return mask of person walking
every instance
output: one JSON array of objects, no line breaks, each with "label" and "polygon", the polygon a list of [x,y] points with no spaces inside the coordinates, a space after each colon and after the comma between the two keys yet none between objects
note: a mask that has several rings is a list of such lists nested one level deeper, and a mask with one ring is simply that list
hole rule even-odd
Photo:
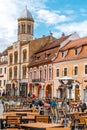
[{"label": "person walking", "polygon": [[55,118],[56,124],[58,120],[58,115],[57,106],[57,102],[55,97],[51,100],[50,107],[51,105],[51,110],[53,118]]}]

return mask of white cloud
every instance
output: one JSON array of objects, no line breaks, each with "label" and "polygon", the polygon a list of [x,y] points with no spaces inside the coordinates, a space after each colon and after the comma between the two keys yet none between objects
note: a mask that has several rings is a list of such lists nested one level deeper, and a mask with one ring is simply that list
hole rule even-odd
[{"label": "white cloud", "polygon": [[62,24],[58,26],[54,27],[61,33],[63,32],[67,34],[67,33],[71,34],[69,33],[77,32],[80,36],[84,36],[87,35],[87,30],[86,25],[87,27],[87,21],[82,21],[84,22],[75,23],[77,22],[66,24]]},{"label": "white cloud", "polygon": [[[0,44],[2,44],[2,46],[0,48],[0,52],[4,50],[4,48],[8,47],[11,44],[15,41],[16,41],[17,37],[17,19],[20,15],[20,14],[24,9],[26,5],[28,6],[29,10],[32,10],[34,14],[36,14],[36,10],[39,10],[41,8],[46,8],[45,3],[48,0],[41,1],[43,0],[36,1],[38,0],[32,0],[34,1],[30,0],[0,0]],[[32,5],[34,6],[31,6]]]},{"label": "white cloud", "polygon": [[3,51],[4,49],[4,48],[8,47],[9,43],[10,45],[12,41],[13,42],[14,39],[15,41],[14,30],[15,32],[17,28],[16,19],[15,20],[17,13],[18,10],[16,4],[15,5],[14,0],[13,1],[11,0],[0,0],[0,42],[1,46],[0,47],[0,51]]},{"label": "white cloud", "polygon": [[39,18],[42,22],[46,22],[48,24],[56,24],[62,22],[67,21],[70,19],[64,15],[60,15],[56,13],[55,12],[55,11],[44,10],[40,10],[37,12],[38,16],[38,20]]},{"label": "white cloud", "polygon": [[[74,21],[77,17],[75,12],[74,14],[74,10],[62,10],[62,7],[61,10],[55,10],[51,8],[51,10],[49,10],[50,6],[48,6],[48,4],[49,0],[0,0],[0,51],[1,51],[5,50],[3,49],[13,44],[12,43],[17,40],[17,19],[20,15],[20,14],[24,9],[26,4],[31,13],[32,13],[35,20],[35,29],[38,29],[40,32],[39,27],[41,27],[41,24],[44,24],[44,28],[46,26],[50,26],[51,30],[56,32],[53,32],[55,35],[53,35],[59,37],[58,36],[61,35],[62,32],[67,33],[77,32],[82,36],[87,35],[87,31],[86,24],[87,26],[87,21],[80,22],[78,23],[74,22],[74,24],[72,21]],[[81,14],[85,15],[86,13],[84,8],[80,8],[82,9],[79,9],[81,13],[80,16]],[[56,0],[51,0],[54,2],[56,2]],[[68,22],[66,23],[64,25],[64,22]],[[57,33],[59,35],[57,36]],[[48,31],[47,29],[46,32]],[[46,3],[47,1],[47,5]],[[41,31],[43,31],[42,29]],[[66,14],[68,15],[65,15]],[[79,19],[79,16],[78,17]],[[38,31],[37,32],[38,34]]]}]

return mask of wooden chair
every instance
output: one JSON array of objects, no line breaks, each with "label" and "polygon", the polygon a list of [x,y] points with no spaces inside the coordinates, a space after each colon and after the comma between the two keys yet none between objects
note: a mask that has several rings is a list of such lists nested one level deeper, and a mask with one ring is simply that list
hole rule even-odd
[{"label": "wooden chair", "polygon": [[62,127],[58,128],[46,128],[46,130],[71,130],[71,128],[65,127]]},{"label": "wooden chair", "polygon": [[74,113],[74,118],[75,120],[79,120],[79,113],[77,112],[78,113]]},{"label": "wooden chair", "polygon": [[79,113],[77,112],[75,112],[73,116],[74,116],[74,123],[75,127],[77,127],[79,120]]},{"label": "wooden chair", "polygon": [[36,115],[35,118],[35,122],[42,122],[49,123],[50,121],[50,117],[48,116],[40,115]]},{"label": "wooden chair", "polygon": [[80,129],[84,128],[85,124],[85,117],[83,116],[79,116],[79,120],[78,127]]},{"label": "wooden chair", "polygon": [[87,129],[87,118],[85,118],[85,125]]},{"label": "wooden chair", "polygon": [[18,128],[20,123],[20,116],[7,116],[6,119],[6,124],[7,128]]}]

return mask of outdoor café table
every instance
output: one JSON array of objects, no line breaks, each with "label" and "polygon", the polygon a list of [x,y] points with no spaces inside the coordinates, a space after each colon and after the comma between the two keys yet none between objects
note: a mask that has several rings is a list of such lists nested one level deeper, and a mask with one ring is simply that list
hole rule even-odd
[{"label": "outdoor caf\u00e9 table", "polygon": [[40,122],[36,122],[34,123],[30,123],[24,124],[20,124],[20,128],[22,128],[26,129],[27,127],[27,130],[29,129],[30,130],[46,130],[46,128],[60,127],[64,127],[63,126],[62,124],[58,124],[46,123]]},{"label": "outdoor caf\u00e9 table", "polygon": [[12,115],[21,114],[34,115],[39,115],[39,112],[31,112],[19,111],[20,112],[14,111],[10,111],[12,112],[4,112],[3,115]]},{"label": "outdoor caf\u00e9 table", "polygon": [[32,109],[28,108],[20,108],[22,109],[18,108],[14,108],[16,109],[12,109],[11,111],[20,112],[32,112]]},{"label": "outdoor caf\u00e9 table", "polygon": [[21,122],[33,122],[31,121],[35,122],[35,116],[33,115],[29,115],[27,116],[23,116],[21,120]]}]

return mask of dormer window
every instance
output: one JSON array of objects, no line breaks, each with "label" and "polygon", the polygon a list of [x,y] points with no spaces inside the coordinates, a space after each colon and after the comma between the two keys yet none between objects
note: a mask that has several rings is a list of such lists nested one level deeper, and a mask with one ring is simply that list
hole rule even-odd
[{"label": "dormer window", "polygon": [[39,60],[40,58],[40,56],[34,56],[34,60]]},{"label": "dormer window", "polygon": [[40,56],[37,56],[37,60],[39,60]]},{"label": "dormer window", "polygon": [[62,52],[62,58],[63,58],[67,55],[68,51],[67,49],[66,51]]},{"label": "dormer window", "polygon": [[36,54],[34,57],[34,60],[36,60]]},{"label": "dormer window", "polygon": [[62,59],[64,56],[64,52],[62,52]]},{"label": "dormer window", "polygon": [[45,53],[45,58],[48,58],[50,55],[50,53]]},{"label": "dormer window", "polygon": [[78,49],[75,49],[75,55],[79,54],[78,53]]},{"label": "dormer window", "polygon": [[81,52],[82,48],[82,46],[81,46],[75,49],[75,55],[77,55]]}]

